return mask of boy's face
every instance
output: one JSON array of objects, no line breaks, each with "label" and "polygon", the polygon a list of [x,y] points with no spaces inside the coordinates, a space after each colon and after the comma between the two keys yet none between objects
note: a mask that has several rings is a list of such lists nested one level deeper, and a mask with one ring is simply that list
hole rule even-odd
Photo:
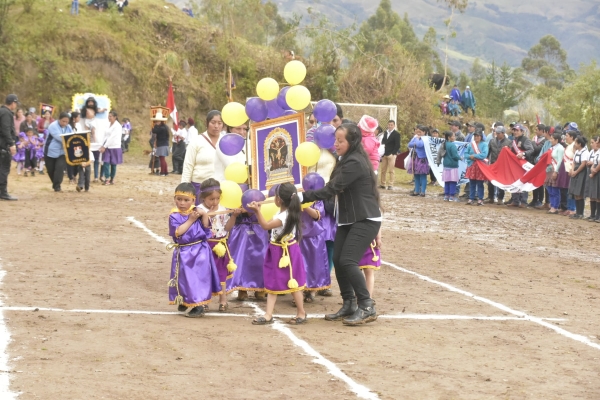
[{"label": "boy's face", "polygon": [[185,211],[189,210],[194,203],[193,199],[192,198],[187,196],[178,195],[174,197],[175,203],[177,207],[180,211]]}]

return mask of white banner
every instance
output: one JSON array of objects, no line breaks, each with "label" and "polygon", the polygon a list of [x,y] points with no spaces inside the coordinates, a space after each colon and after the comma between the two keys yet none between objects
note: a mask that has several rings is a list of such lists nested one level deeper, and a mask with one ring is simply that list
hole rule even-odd
[{"label": "white banner", "polygon": [[[441,162],[439,166],[435,164],[439,148],[445,141],[445,139],[426,136],[422,136],[427,157],[430,167],[436,178],[438,183],[444,187],[444,183],[442,179],[443,167],[443,162]],[[461,158],[458,169],[460,179],[459,184],[464,184],[470,181],[465,176],[467,165],[466,163],[462,158],[469,143],[465,142],[459,142],[455,141],[454,143],[457,147],[458,153]]]}]

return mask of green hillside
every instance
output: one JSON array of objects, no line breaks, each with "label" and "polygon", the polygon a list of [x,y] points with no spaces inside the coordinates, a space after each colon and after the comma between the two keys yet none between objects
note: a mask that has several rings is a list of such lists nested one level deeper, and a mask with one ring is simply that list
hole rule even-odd
[{"label": "green hillside", "polygon": [[64,110],[70,109],[72,95],[79,92],[91,92],[108,95],[121,115],[133,116],[139,123],[147,123],[148,107],[165,103],[169,76],[172,76],[177,104],[180,114],[202,120],[207,110],[221,108],[225,100],[225,71],[228,65],[232,65],[235,74],[244,76],[237,83],[236,98],[243,98],[252,94],[258,78],[281,72],[284,61],[281,55],[268,48],[247,43],[244,39],[229,40],[213,27],[188,17],[172,4],[159,0],[132,1],[122,17],[116,9],[100,12],[82,6],[78,17],[69,15],[69,1],[56,1],[36,0],[29,14],[20,2],[11,7],[0,45],[0,93],[15,92],[25,106],[36,106],[41,102],[53,104]]}]

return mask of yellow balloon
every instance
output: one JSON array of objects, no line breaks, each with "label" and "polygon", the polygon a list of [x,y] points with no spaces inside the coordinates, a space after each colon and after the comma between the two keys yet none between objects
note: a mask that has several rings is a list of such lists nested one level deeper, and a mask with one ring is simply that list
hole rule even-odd
[{"label": "yellow balloon", "polygon": [[224,172],[225,178],[230,181],[240,184],[246,182],[248,178],[248,173],[247,168],[243,163],[235,162],[226,167]]},{"label": "yellow balloon", "polygon": [[262,78],[258,83],[256,89],[258,96],[263,100],[268,101],[272,100],[276,98],[279,92],[279,85],[275,79],[271,78]]},{"label": "yellow balloon", "polygon": [[301,62],[297,60],[294,60],[287,63],[284,68],[284,76],[287,82],[291,85],[297,85],[305,79],[307,71],[305,65]]},{"label": "yellow balloon", "polygon": [[265,219],[265,220],[269,221],[281,210],[273,203],[269,203],[267,204],[262,204],[260,210],[261,213]]},{"label": "yellow balloon", "polygon": [[305,142],[300,144],[297,148],[295,152],[295,157],[299,164],[305,167],[315,166],[319,160],[321,153],[319,147],[315,144],[311,142]]},{"label": "yellow balloon", "polygon": [[220,204],[227,208],[231,209],[240,208],[242,204],[242,191],[239,185],[232,181],[226,180],[220,181],[220,187],[222,192],[220,200]]},{"label": "yellow balloon", "polygon": [[225,105],[222,110],[222,116],[223,122],[227,125],[232,127],[236,127],[241,125],[245,123],[249,118],[246,113],[245,108],[242,104],[235,102],[230,102]]},{"label": "yellow balloon", "polygon": [[301,205],[301,209],[304,210],[310,207],[315,203],[313,202],[308,202],[310,203],[305,203]]},{"label": "yellow balloon", "polygon": [[289,106],[294,110],[298,111],[303,110],[310,104],[311,99],[311,95],[309,90],[305,87],[301,85],[297,85],[289,88],[286,94],[286,101]]}]

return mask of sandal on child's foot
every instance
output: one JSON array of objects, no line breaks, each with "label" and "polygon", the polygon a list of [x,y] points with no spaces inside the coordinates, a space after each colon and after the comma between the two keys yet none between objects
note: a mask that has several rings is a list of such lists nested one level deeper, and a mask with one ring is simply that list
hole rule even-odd
[{"label": "sandal on child's foot", "polygon": [[270,320],[268,320],[264,317],[259,317],[255,319],[252,322],[253,325],[265,325],[272,324],[274,323],[274,319],[272,316]]},{"label": "sandal on child's foot", "polygon": [[219,304],[219,308],[218,311],[221,312],[227,312],[227,311],[229,307],[228,308],[228,303],[224,303],[226,304]]},{"label": "sandal on child's foot", "polygon": [[317,293],[318,295],[326,297],[331,297],[333,294],[331,289],[322,289],[324,290],[319,290]]},{"label": "sandal on child's foot", "polygon": [[314,302],[314,298],[312,292],[309,291],[304,293],[304,302],[307,303],[312,303]]},{"label": "sandal on child's foot", "polygon": [[193,307],[187,315],[186,313],[186,317],[191,318],[199,318],[204,316],[205,314],[204,307],[202,306],[195,306],[197,307]]},{"label": "sandal on child's foot", "polygon": [[242,290],[238,291],[238,295],[236,299],[238,301],[244,301],[248,300],[248,292],[246,291],[240,291]]},{"label": "sandal on child's foot", "polygon": [[289,322],[288,320],[288,324],[294,325],[298,325],[305,324],[308,322],[307,316],[308,317],[307,313],[305,311],[305,315],[304,318],[296,317],[291,318]]},{"label": "sandal on child's foot", "polygon": [[187,311],[187,309],[188,307],[182,304],[178,305],[178,312],[183,312]]},{"label": "sandal on child's foot", "polygon": [[205,312],[208,312],[209,311],[209,307],[208,304],[206,304],[201,307],[203,307]]}]

